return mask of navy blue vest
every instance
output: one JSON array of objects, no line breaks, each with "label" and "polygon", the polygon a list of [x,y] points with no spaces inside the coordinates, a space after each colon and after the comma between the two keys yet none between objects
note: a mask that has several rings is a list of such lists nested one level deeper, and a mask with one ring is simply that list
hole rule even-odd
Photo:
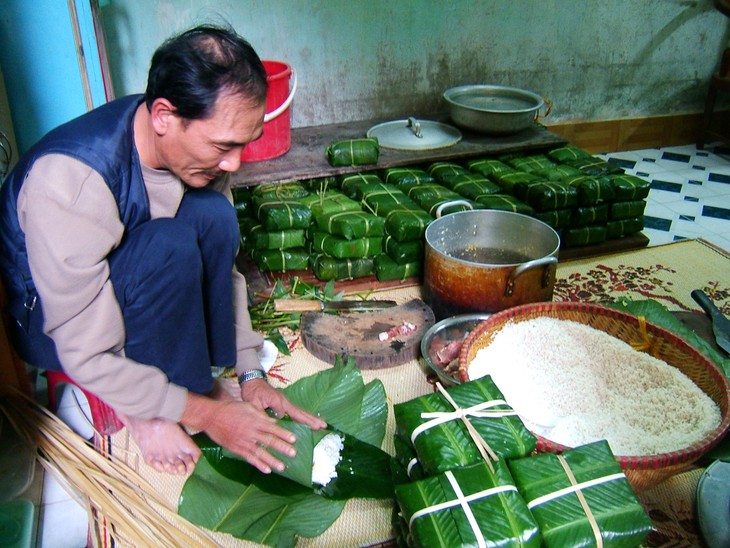
[{"label": "navy blue vest", "polygon": [[[100,174],[116,199],[121,220],[128,230],[150,219],[148,200],[142,176],[140,162],[134,143],[134,115],[142,100],[141,94],[115,100],[58,127],[47,134],[25,154],[11,172],[0,190],[0,270],[8,296],[8,312],[22,325],[26,324],[29,312],[35,305],[37,294],[29,269],[24,235],[18,223],[17,208],[17,199],[24,180],[37,159],[47,154],[63,154],[79,160]],[[46,184],[55,184],[50,177]]]}]

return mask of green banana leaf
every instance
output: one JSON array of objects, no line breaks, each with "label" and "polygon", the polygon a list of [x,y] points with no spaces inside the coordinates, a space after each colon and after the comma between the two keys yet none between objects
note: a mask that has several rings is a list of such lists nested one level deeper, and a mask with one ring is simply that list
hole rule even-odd
[{"label": "green banana leaf", "polygon": [[177,511],[188,520],[213,531],[225,532],[240,538],[274,546],[293,546],[297,536],[310,537],[322,534],[339,516],[347,499],[355,497],[390,498],[394,495],[390,475],[392,458],[378,447],[384,438],[388,411],[384,388],[381,381],[375,380],[366,385],[352,358],[344,364],[340,358],[334,367],[302,379],[282,390],[292,403],[322,417],[335,430],[344,435],[343,459],[338,467],[338,476],[325,488],[311,487],[311,449],[308,458],[299,443],[314,445],[326,432],[313,432],[303,425],[284,419],[280,423],[296,432],[300,459],[288,462],[288,469],[301,483],[275,473],[263,474],[243,460],[217,445],[201,434],[193,436],[204,454],[183,487]]},{"label": "green banana leaf", "polygon": [[[299,485],[272,474],[268,476],[275,484],[292,486],[277,493],[262,489],[259,483],[243,483],[219,474],[204,454],[197,462],[194,474],[187,480],[181,495],[178,510],[181,516],[198,525],[215,532],[227,533],[236,537],[271,546],[290,547],[296,545],[296,537],[314,537],[323,533],[339,516],[347,501],[327,499]],[[252,474],[254,469],[241,461],[235,461],[247,468]]]}]

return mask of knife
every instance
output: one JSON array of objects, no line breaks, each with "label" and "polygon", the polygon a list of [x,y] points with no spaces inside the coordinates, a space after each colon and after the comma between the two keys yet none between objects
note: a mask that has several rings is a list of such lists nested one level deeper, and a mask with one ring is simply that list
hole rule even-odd
[{"label": "knife", "polygon": [[726,352],[730,355],[730,321],[720,311],[702,290],[693,290],[691,293],[692,298],[700,305],[710,318],[712,322],[713,331],[717,344]]},{"label": "knife", "polygon": [[328,301],[322,301],[314,299],[307,300],[301,299],[275,299],[274,304],[275,310],[279,312],[334,311],[371,311],[380,310],[393,307],[397,305],[396,301],[386,300],[350,300]]}]

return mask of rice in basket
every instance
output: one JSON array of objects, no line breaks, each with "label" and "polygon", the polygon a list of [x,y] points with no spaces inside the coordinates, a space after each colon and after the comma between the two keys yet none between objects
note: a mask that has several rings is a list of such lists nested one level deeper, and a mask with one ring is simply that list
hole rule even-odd
[{"label": "rice in basket", "polygon": [[616,455],[653,455],[680,450],[701,440],[721,423],[721,412],[717,404],[678,369],[643,352],[636,351],[628,344],[604,332],[574,321],[542,317],[514,323],[508,322],[494,337],[489,345],[479,350],[469,365],[469,378],[474,379],[490,374],[508,401],[534,433],[571,448],[605,438]]}]

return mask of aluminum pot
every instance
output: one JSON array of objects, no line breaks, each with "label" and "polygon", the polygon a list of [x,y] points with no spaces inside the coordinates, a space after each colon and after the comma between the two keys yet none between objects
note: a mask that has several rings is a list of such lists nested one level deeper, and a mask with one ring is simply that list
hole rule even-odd
[{"label": "aluminum pot", "polygon": [[493,210],[468,210],[441,215],[443,211],[456,205],[471,207],[469,202],[458,200],[444,204],[437,210],[437,218],[427,227],[425,235],[424,282],[424,299],[432,309],[437,320],[458,314],[481,312],[492,313],[521,304],[551,300],[555,281],[560,241],[558,234],[547,224],[528,216],[512,212]]},{"label": "aluminum pot", "polygon": [[545,117],[549,114],[550,106],[542,97],[530,91],[518,88],[496,85],[466,85],[447,89],[443,95],[449,106],[450,117],[457,126],[471,131],[499,135],[506,135],[519,132],[532,125],[539,115],[539,109],[548,104],[547,110],[541,117]]}]

